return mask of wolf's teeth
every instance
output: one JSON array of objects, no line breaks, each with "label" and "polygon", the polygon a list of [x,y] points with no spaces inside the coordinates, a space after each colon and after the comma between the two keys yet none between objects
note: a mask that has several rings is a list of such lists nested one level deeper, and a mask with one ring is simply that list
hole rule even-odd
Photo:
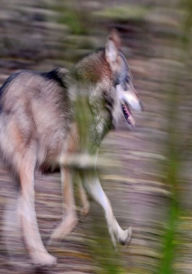
[{"label": "wolf's teeth", "polygon": [[129,115],[128,119],[131,125],[134,126],[135,126],[135,121],[132,115]]}]

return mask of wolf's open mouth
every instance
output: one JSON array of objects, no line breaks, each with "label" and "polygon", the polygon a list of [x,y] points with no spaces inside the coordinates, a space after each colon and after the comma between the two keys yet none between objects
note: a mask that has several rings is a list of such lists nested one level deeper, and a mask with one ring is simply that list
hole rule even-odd
[{"label": "wolf's open mouth", "polygon": [[125,118],[129,125],[130,124],[131,126],[135,126],[135,121],[133,117],[130,109],[127,103],[125,103],[125,102],[121,104],[122,110]]}]

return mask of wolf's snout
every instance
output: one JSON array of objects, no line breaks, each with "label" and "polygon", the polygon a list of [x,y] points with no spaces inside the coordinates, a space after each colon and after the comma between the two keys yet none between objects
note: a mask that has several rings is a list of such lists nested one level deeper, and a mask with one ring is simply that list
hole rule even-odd
[{"label": "wolf's snout", "polygon": [[129,92],[125,92],[123,98],[124,96],[124,99],[126,102],[133,110],[138,111],[143,111],[143,107],[139,99],[135,93],[128,91]]}]

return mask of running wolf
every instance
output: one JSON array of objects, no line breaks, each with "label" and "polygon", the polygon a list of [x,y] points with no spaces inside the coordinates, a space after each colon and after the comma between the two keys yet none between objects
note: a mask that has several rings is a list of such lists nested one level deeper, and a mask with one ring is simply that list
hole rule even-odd
[{"label": "running wolf", "polygon": [[[116,31],[112,31],[107,39],[105,47],[85,57],[68,72],[58,68],[52,71],[42,73],[30,71],[23,71],[12,74],[5,82],[0,89],[0,150],[3,158],[12,172],[13,176],[20,184],[20,189],[17,201],[17,211],[25,243],[33,263],[40,265],[50,265],[55,263],[57,259],[48,253],[43,244],[38,228],[34,204],[34,175],[35,171],[45,165],[50,166],[60,163],[60,167],[63,198],[65,203],[63,221],[53,232],[50,239],[57,239],[66,236],[73,229],[77,222],[73,193],[72,176],[72,169],[61,163],[72,155],[85,152],[90,155],[95,155],[102,140],[106,134],[118,121],[123,113],[126,120],[131,126],[135,124],[131,109],[141,111],[141,105],[134,88],[130,71],[125,57],[120,48],[121,44],[120,38]],[[131,228],[123,230],[118,223],[114,215],[109,201],[101,186],[95,171],[81,169],[80,174],[83,184],[79,184],[82,201],[85,212],[89,208],[84,189],[101,205],[104,211],[109,233],[114,244],[119,242],[124,244],[129,241],[131,234]]]}]

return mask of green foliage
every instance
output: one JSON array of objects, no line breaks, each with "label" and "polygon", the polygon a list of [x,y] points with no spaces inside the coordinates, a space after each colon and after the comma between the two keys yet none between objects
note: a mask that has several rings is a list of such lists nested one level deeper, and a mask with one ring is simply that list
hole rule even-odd
[{"label": "green foliage", "polygon": [[191,42],[192,28],[192,1],[190,0],[183,0],[181,3],[185,11],[185,15],[183,25],[183,32],[184,30],[183,40],[184,46],[188,47],[189,43]]},{"label": "green foliage", "polygon": [[124,21],[125,20],[131,19],[140,20],[144,19],[148,12],[149,12],[149,8],[139,5],[128,5],[130,4],[123,5],[119,5],[118,3],[118,5],[111,7],[109,7],[99,11],[96,11],[94,14],[101,17],[111,19],[115,19]]},{"label": "green foliage", "polygon": [[75,118],[77,123],[80,140],[80,147],[82,151],[89,151],[90,153],[91,145],[92,145],[89,138],[89,131],[88,131],[90,127],[93,122],[93,116],[91,112],[91,110],[89,106],[89,101],[88,96],[84,95],[85,96],[81,95],[75,100]]},{"label": "green foliage", "polygon": [[81,34],[86,34],[87,32],[86,21],[85,19],[86,17],[82,10],[80,12],[75,6],[69,5],[65,5],[64,3],[66,2],[59,1],[54,7],[58,14],[58,23],[63,24],[68,26],[72,34],[80,35]]},{"label": "green foliage", "polygon": [[[170,202],[169,213],[168,215],[169,217],[167,224],[167,228],[165,232],[163,241],[164,245],[163,251],[162,258],[160,262],[160,267],[157,272],[159,274],[171,274],[176,272],[173,267],[173,263],[176,256],[176,251],[177,247],[182,240],[178,238],[178,227],[181,213],[179,192],[178,191],[180,182],[179,179],[179,174],[181,170],[182,166],[182,162],[181,153],[179,153],[179,149],[183,146],[182,139],[182,133],[179,129],[179,117],[180,95],[179,84],[182,79],[176,72],[175,76],[175,80],[173,88],[167,91],[169,95],[168,100],[169,106],[168,104],[167,122],[168,127],[167,132],[168,132],[167,143],[167,157],[165,175],[167,181],[170,186],[171,194],[172,194]],[[183,36],[180,45],[183,59],[182,60],[185,67],[186,61],[189,53],[191,37],[190,35],[192,26],[192,2],[189,0],[184,0],[182,3],[186,10],[184,18],[183,29]]]},{"label": "green foliage", "polygon": [[73,34],[85,34],[86,32],[86,28],[83,23],[82,18],[82,14],[77,11],[78,10],[67,8],[66,8],[60,13],[58,22],[62,24],[66,24],[68,25],[70,29]]},{"label": "green foliage", "polygon": [[94,218],[92,218],[92,220],[91,224],[92,228],[91,231],[94,232],[95,240],[88,243],[90,251],[92,255],[95,262],[97,263],[98,269],[96,272],[98,274],[126,274],[127,272],[123,267],[119,252],[118,247],[115,249],[112,244],[105,222],[104,217],[102,218],[94,209]]}]

